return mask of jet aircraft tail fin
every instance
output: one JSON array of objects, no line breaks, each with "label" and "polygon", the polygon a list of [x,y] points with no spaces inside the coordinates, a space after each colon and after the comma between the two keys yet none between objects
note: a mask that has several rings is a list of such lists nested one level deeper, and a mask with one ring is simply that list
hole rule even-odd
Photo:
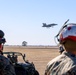
[{"label": "jet aircraft tail fin", "polygon": [[46,23],[43,23],[43,27],[46,27]]}]

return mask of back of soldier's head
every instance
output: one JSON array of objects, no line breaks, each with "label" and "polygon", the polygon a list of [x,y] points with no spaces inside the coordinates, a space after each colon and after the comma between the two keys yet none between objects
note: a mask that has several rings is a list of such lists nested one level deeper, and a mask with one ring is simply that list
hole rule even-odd
[{"label": "back of soldier's head", "polygon": [[76,41],[71,40],[67,40],[63,45],[66,50],[72,51],[76,51]]},{"label": "back of soldier's head", "polygon": [[5,33],[1,30],[0,31],[0,44],[7,42],[6,41],[6,39],[4,37]]},{"label": "back of soldier's head", "polygon": [[3,38],[5,34],[4,33],[1,29],[0,31],[0,38]]},{"label": "back of soldier's head", "polygon": [[59,40],[60,44],[62,44],[66,50],[69,50],[76,51],[76,24],[70,24],[66,26],[61,32],[59,36],[60,36]]}]

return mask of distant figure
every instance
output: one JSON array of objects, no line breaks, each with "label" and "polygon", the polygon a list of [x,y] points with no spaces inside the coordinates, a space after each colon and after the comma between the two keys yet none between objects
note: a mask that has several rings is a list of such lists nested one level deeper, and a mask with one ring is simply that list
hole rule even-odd
[{"label": "distant figure", "polygon": [[55,58],[53,59],[47,64],[45,72],[45,75],[76,75],[76,24],[70,24],[72,25],[68,24],[67,26],[63,28],[59,35],[59,42],[62,46],[63,44],[64,50],[62,53],[63,54],[61,54]]}]

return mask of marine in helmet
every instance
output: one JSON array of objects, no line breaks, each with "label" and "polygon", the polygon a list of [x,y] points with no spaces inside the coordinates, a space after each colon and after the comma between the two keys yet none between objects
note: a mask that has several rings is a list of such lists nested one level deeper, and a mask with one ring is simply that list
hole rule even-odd
[{"label": "marine in helmet", "polygon": [[4,44],[6,41],[4,37],[5,34],[4,33],[1,29],[0,31],[0,75],[16,75],[15,72],[13,64],[11,63],[9,59],[4,56],[3,55],[3,48]]},{"label": "marine in helmet", "polygon": [[67,24],[61,31],[59,35],[59,39],[58,39],[60,46],[61,44],[64,48],[64,51],[61,53],[63,54],[61,54],[55,58],[53,59],[47,64],[45,72],[45,75],[76,75],[76,24],[72,23],[71,24]]}]

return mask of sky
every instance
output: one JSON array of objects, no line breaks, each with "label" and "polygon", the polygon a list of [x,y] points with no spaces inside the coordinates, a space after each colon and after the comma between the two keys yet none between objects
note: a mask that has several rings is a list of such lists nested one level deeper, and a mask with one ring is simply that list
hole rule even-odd
[{"label": "sky", "polygon": [[[25,41],[27,42],[27,45],[58,45],[55,42],[54,38],[57,34],[60,29],[66,20],[69,19],[70,21],[68,22],[76,23],[76,0],[0,0],[0,30],[3,30],[5,34],[6,41],[6,45],[22,45],[22,42]],[[48,24],[53,23],[57,23],[58,25],[53,27],[47,28],[42,27],[42,23],[46,23]]]}]

